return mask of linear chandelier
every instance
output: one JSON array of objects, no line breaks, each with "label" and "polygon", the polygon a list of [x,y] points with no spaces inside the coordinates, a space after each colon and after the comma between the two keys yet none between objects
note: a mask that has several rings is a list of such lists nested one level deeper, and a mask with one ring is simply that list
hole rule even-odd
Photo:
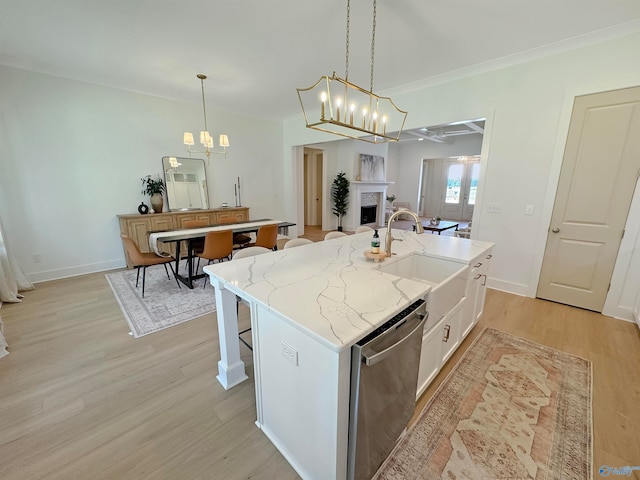
[{"label": "linear chandelier", "polygon": [[[319,81],[310,87],[297,89],[307,128],[310,128],[342,136],[366,141],[372,143],[379,143],[391,141],[398,141],[406,119],[407,112],[399,109],[390,98],[376,95],[373,90],[376,13],[376,0],[373,0],[373,24],[371,50],[370,88],[367,90],[348,81],[349,51],[350,1],[347,0],[347,11],[345,79],[338,77],[334,71],[332,76],[322,76]],[[397,132],[391,135],[390,131]]]},{"label": "linear chandelier", "polygon": [[226,157],[226,148],[229,147],[229,140],[227,135],[223,134],[219,135],[219,144],[223,149],[223,151],[214,151],[213,139],[209,133],[207,126],[207,121],[205,100],[204,87],[204,80],[208,77],[203,74],[197,74],[197,78],[201,80],[202,97],[204,121],[204,130],[200,132],[200,143],[204,146],[205,150],[203,151],[194,151],[190,148],[194,145],[194,135],[190,132],[184,132],[183,138],[184,144],[188,146],[188,152],[190,158],[192,153],[203,153],[207,156],[207,160],[209,160],[211,154],[224,154]]}]

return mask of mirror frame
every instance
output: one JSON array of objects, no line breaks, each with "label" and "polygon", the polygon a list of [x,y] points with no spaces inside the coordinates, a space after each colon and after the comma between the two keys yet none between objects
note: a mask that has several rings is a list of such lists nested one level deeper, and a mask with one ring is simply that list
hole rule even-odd
[{"label": "mirror frame", "polygon": [[[206,168],[204,159],[193,158],[175,157],[180,165],[177,168],[171,167],[169,156],[163,156],[162,162],[165,184],[166,195],[169,211],[176,211],[201,210],[210,209],[210,204],[208,192],[208,186],[206,172]],[[173,176],[176,173],[189,173],[196,174],[197,178],[196,182],[200,196],[199,206],[194,207],[192,203],[186,204],[181,204],[176,196],[175,187],[176,183]],[[184,190],[189,197],[189,191],[193,192],[193,188]]]}]

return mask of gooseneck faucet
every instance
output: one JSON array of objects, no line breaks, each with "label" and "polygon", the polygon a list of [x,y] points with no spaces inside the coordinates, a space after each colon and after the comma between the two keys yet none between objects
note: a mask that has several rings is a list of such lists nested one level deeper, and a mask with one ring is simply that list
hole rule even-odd
[{"label": "gooseneck faucet", "polygon": [[415,221],[416,225],[416,234],[423,234],[424,230],[423,226],[417,214],[411,211],[407,210],[398,210],[391,215],[388,220],[387,229],[385,240],[385,251],[387,257],[391,257],[392,254],[391,247],[393,240],[401,241],[401,239],[395,239],[392,235],[391,228],[391,224],[394,219],[401,214],[407,214],[413,217]]}]

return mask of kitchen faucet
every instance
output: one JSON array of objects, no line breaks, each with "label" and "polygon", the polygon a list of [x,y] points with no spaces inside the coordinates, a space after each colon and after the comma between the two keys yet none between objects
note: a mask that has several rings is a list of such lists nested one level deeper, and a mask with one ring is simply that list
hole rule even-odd
[{"label": "kitchen faucet", "polygon": [[407,210],[398,210],[391,215],[388,220],[387,229],[385,240],[385,251],[387,257],[391,257],[392,253],[391,249],[392,241],[395,240],[401,241],[403,239],[396,239],[392,236],[391,227],[392,222],[395,218],[401,214],[407,214],[413,217],[415,221],[416,225],[416,234],[423,234],[424,230],[423,226],[417,214],[411,211]]}]

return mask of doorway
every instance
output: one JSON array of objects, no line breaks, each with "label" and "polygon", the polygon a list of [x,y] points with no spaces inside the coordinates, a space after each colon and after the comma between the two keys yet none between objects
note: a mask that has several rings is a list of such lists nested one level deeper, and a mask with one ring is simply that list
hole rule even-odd
[{"label": "doorway", "polygon": [[640,131],[640,87],[631,88],[575,97],[568,134],[537,292],[537,297],[602,313],[640,168],[640,137],[636,132]]},{"label": "doorway", "polygon": [[303,155],[303,167],[304,171],[303,175],[304,193],[304,226],[322,226],[322,215],[323,193],[322,189],[323,169],[323,150],[305,147]]},{"label": "doorway", "polygon": [[480,159],[479,155],[454,157],[423,159],[423,173],[420,188],[420,211],[422,216],[433,217],[440,217],[444,219],[463,221],[471,221],[475,208],[480,169]]}]

